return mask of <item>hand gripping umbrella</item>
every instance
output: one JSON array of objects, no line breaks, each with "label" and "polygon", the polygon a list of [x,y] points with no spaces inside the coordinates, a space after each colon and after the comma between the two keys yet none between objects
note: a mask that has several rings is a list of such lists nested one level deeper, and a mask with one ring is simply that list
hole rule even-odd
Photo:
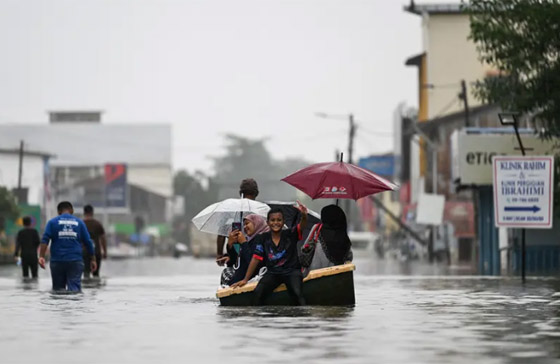
[{"label": "hand gripping umbrella", "polygon": [[257,214],[265,217],[270,209],[268,205],[260,202],[243,198],[238,199],[228,199],[208,206],[199,213],[191,220],[198,230],[205,232],[224,236],[228,236],[231,231],[233,222],[242,222],[242,217],[251,214]]}]

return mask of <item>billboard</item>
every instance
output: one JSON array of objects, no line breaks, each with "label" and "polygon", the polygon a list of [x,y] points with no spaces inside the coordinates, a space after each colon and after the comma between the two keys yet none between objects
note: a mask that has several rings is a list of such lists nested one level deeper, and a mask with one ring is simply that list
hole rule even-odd
[{"label": "billboard", "polygon": [[386,177],[393,177],[395,172],[395,159],[394,155],[372,155],[372,156],[361,158],[358,163],[359,167],[366,169],[378,175]]},{"label": "billboard", "polygon": [[128,199],[127,176],[127,168],[126,164],[121,163],[119,164],[105,164],[105,204],[108,209],[117,209],[121,208],[124,209],[128,207]]},{"label": "billboard", "polygon": [[550,156],[519,157],[515,156],[493,157],[494,183],[494,206],[496,227],[541,228],[552,228],[553,222],[553,216],[554,186],[553,179],[554,157]]},{"label": "billboard", "polygon": [[[492,158],[496,156],[502,156],[506,155],[511,156],[520,155],[521,153],[515,134],[503,132],[502,134],[486,132],[482,127],[480,133],[468,133],[464,131],[455,131],[451,138],[452,148],[452,180],[460,179],[461,184],[466,185],[474,184],[479,185],[492,185],[493,181],[492,166]],[[523,144],[527,155],[553,155],[558,149],[558,144],[553,140],[544,140],[532,132],[529,134],[520,130]],[[489,129],[490,132],[495,129]]]}]

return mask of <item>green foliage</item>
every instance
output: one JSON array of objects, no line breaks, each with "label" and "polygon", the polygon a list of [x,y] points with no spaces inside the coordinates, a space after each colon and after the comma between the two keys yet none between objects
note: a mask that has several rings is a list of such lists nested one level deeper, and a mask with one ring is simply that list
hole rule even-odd
[{"label": "green foliage", "polygon": [[20,212],[18,207],[14,196],[6,187],[0,186],[0,231],[3,231],[5,227],[5,220],[14,220],[18,218]]},{"label": "green foliage", "polygon": [[214,158],[214,176],[208,176],[201,172],[191,174],[183,170],[176,173],[173,183],[175,195],[185,197],[185,215],[176,220],[177,240],[182,242],[188,235],[185,222],[190,220],[205,207],[213,203],[228,198],[234,198],[238,196],[240,182],[246,178],[254,178],[259,186],[258,201],[294,201],[298,198],[311,209],[318,211],[324,206],[333,202],[333,200],[311,200],[305,195],[280,179],[312,163],[298,158],[291,158],[283,160],[274,159],[266,147],[266,139],[252,139],[234,135],[225,135],[225,153],[221,156]]},{"label": "green foliage", "polygon": [[225,155],[214,158],[215,181],[219,189],[219,199],[238,196],[240,182],[246,178],[254,178],[259,186],[259,193],[258,200],[265,201],[273,200],[290,201],[296,200],[296,193],[294,188],[281,181],[282,178],[311,163],[300,159],[276,160],[265,147],[266,139],[251,139],[234,135],[226,135]]},{"label": "green foliage", "polygon": [[191,219],[206,206],[216,201],[216,192],[214,187],[213,189],[211,180],[205,188],[203,185],[206,176],[200,172],[196,172],[194,175],[190,175],[186,170],[180,170],[175,174],[173,182],[174,195],[179,196],[183,196],[185,201],[184,210],[184,214],[187,219]]},{"label": "green foliage", "polygon": [[487,103],[497,103],[505,110],[517,111],[529,117],[538,131],[544,136],[551,137],[560,136],[560,2],[556,0],[472,0],[465,8],[470,17],[471,30],[470,37],[476,44],[482,61],[494,67],[497,71],[495,75],[478,82],[475,88],[475,92],[478,98]]}]

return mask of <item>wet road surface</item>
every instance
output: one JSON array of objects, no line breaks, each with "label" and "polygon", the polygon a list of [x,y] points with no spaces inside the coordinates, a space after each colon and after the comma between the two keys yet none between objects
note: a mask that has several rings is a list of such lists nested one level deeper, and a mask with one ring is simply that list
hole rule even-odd
[{"label": "wet road surface", "polygon": [[274,307],[258,308],[220,307],[215,296],[220,270],[211,260],[161,258],[103,262],[101,282],[85,282],[84,294],[60,295],[51,293],[49,271],[41,271],[39,282],[23,282],[16,266],[0,267],[0,363],[152,363],[156,362],[185,363],[200,360],[207,362],[250,363],[255,362],[278,363],[300,362],[347,363],[560,363],[560,281],[553,278],[530,278],[524,287],[517,278],[490,278],[450,275],[436,267],[376,260],[363,255],[355,261],[357,268],[355,273],[356,307]]}]

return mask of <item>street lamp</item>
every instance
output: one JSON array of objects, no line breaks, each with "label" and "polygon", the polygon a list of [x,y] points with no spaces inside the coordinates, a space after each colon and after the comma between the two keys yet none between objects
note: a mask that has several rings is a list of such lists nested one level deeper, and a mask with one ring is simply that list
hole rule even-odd
[{"label": "street lamp", "polygon": [[[520,137],[518,129],[518,117],[519,113],[515,112],[503,112],[498,114],[501,124],[505,126],[512,126],[514,129],[523,157],[526,155],[524,146]],[[525,229],[522,229],[521,254],[521,270],[522,282],[525,283],[526,277],[526,238]]]},{"label": "street lamp", "polygon": [[524,156],[526,155],[525,151],[518,129],[518,117],[519,113],[517,112],[503,112],[498,114],[500,121],[500,123],[504,126],[512,126],[514,129],[523,157]]},{"label": "street lamp", "polygon": [[511,125],[515,127],[517,125],[518,121],[517,120],[517,116],[520,114],[516,112],[502,112],[498,114],[500,121],[500,123],[505,126]]}]

